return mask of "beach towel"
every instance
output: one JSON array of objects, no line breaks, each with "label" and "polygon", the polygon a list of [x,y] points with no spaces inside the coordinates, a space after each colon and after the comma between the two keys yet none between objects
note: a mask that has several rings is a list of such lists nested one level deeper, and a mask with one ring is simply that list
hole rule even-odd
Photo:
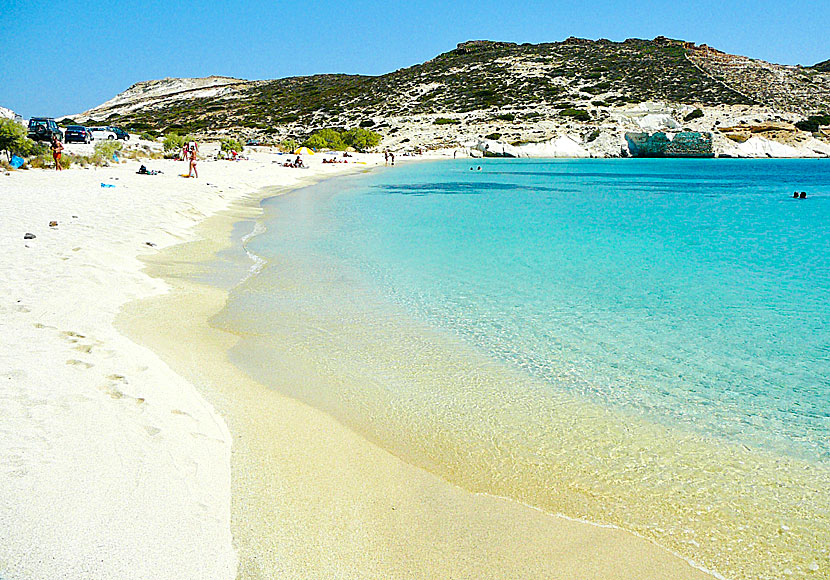
[{"label": "beach towel", "polygon": [[24,163],[24,159],[18,156],[14,155],[11,158],[10,165],[12,168],[17,169],[21,167]]}]

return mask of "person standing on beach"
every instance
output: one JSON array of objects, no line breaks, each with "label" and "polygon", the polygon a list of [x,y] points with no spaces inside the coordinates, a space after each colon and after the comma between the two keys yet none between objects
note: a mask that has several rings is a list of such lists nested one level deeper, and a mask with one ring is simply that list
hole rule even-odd
[{"label": "person standing on beach", "polygon": [[197,162],[198,146],[195,141],[191,141],[187,146],[189,162],[189,170],[188,177],[193,177],[198,178],[198,174],[196,166]]},{"label": "person standing on beach", "polygon": [[61,171],[62,169],[61,162],[60,162],[62,154],[63,146],[57,136],[53,135],[52,137],[51,148],[56,170]]}]

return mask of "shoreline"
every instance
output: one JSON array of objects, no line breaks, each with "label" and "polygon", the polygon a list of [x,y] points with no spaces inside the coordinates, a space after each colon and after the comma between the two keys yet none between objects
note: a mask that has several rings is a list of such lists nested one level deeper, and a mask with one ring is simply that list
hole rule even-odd
[{"label": "shoreline", "polygon": [[[148,345],[207,396],[229,424],[235,439],[232,454],[233,494],[232,523],[235,546],[240,556],[240,577],[256,577],[276,573],[286,577],[317,577],[348,569],[350,577],[443,577],[487,574],[492,577],[570,577],[584,571],[587,557],[597,577],[638,578],[712,578],[653,542],[621,529],[560,517],[509,499],[466,491],[400,459],[362,437],[327,414],[260,385],[228,361],[225,354],[237,338],[211,326],[207,320],[223,308],[227,292],[202,285],[182,274],[182,264],[203,268],[207,256],[230,252],[243,259],[244,248],[228,248],[234,223],[255,221],[253,207],[272,195],[248,197],[249,209],[208,219],[200,227],[202,239],[148,260],[148,272],[174,283],[171,293],[128,306],[121,324],[139,341]],[[564,537],[577,542],[583,554],[549,552]],[[457,554],[476,554],[460,567]],[[436,550],[435,535],[442,536],[441,545],[455,548]],[[190,352],[195,343],[203,357],[195,360]],[[412,560],[423,562],[416,572]]]}]

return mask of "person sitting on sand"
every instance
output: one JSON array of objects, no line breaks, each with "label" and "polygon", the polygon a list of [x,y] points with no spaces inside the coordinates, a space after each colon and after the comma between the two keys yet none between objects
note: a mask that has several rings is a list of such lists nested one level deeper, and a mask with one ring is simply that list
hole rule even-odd
[{"label": "person sitting on sand", "polygon": [[294,167],[297,168],[302,168],[306,167],[304,166],[302,158],[298,155],[295,160],[294,163]]},{"label": "person sitting on sand", "polygon": [[57,136],[53,135],[50,148],[51,147],[53,158],[55,162],[55,167],[58,171],[62,170],[61,163],[60,163],[63,147]]},{"label": "person sitting on sand", "polygon": [[187,149],[189,154],[189,172],[188,177],[193,177],[198,178],[198,174],[196,166],[197,162],[198,146],[195,141],[191,141],[188,145]]}]

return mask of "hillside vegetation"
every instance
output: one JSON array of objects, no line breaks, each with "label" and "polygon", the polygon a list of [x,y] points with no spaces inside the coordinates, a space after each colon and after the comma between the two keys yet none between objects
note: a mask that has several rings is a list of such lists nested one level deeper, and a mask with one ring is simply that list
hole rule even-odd
[{"label": "hillside vegetation", "polygon": [[809,68],[782,66],[726,54],[691,43],[659,37],[653,40],[630,39],[623,42],[570,38],[562,42],[520,45],[506,42],[470,41],[425,63],[378,76],[331,74],[263,81],[245,81],[220,77],[201,79],[169,79],[139,83],[112,100],[75,118],[80,121],[123,125],[137,131],[213,134],[234,131],[263,136],[307,136],[318,127],[345,129],[382,123],[384,119],[417,115],[457,115],[477,111],[503,115],[503,121],[527,122],[570,115],[576,122],[602,118],[603,112],[646,101],[704,106],[737,105],[767,105],[806,115],[830,109],[830,75],[824,62]]}]

